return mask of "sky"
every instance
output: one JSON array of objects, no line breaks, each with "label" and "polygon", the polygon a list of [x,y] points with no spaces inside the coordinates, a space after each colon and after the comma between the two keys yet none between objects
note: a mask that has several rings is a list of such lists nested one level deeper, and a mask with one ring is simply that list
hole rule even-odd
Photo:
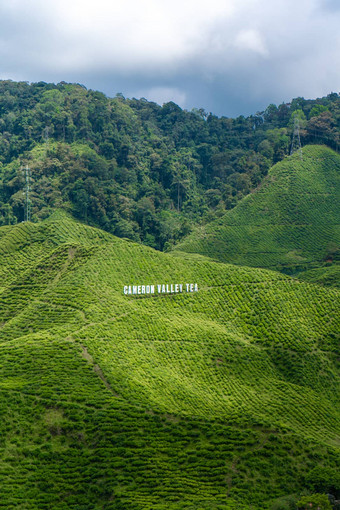
[{"label": "sky", "polygon": [[34,82],[41,81],[57,83],[63,81],[82,84],[89,88],[101,91],[112,98],[119,92],[126,97],[144,98],[162,104],[171,100],[187,110],[199,108],[220,116],[250,115],[263,110],[271,103],[278,105],[295,97],[315,98],[340,91],[340,0],[123,0],[0,0],[0,79]]}]

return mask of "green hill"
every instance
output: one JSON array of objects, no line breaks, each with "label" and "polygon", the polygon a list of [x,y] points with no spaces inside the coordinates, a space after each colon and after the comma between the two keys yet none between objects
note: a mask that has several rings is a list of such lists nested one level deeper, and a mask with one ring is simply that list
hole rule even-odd
[{"label": "green hill", "polygon": [[235,208],[227,212],[219,219],[197,230],[176,247],[177,250],[199,253],[220,261],[242,265],[275,269],[291,273],[316,267],[328,261],[328,264],[339,258],[340,238],[340,155],[323,146],[305,146],[303,150],[303,160],[297,152],[274,166],[257,190],[243,199]]},{"label": "green hill", "polygon": [[[161,106],[143,99],[125,99],[120,93],[111,99],[99,91],[88,90],[82,85],[63,82],[57,84],[41,82],[33,83],[0,80],[0,226],[18,223],[28,218],[34,222],[46,219],[55,209],[62,209],[81,221],[116,235],[165,251],[189,234],[196,225],[211,221],[233,207],[260,184],[272,165],[285,158],[289,154],[296,117],[301,121],[301,141],[303,145],[321,143],[335,149],[339,148],[339,123],[340,95],[336,93],[313,100],[297,98],[277,106],[271,104],[263,111],[247,117],[241,116],[234,118],[218,117],[201,109],[183,110],[172,101]],[[27,166],[30,174],[30,216],[26,217],[25,198]]]},{"label": "green hill", "polygon": [[[276,272],[215,263],[199,255],[177,253],[164,254],[76,222],[56,213],[51,219],[38,224],[24,223],[0,228],[0,416],[0,506],[7,509],[242,509],[278,508],[276,501],[285,496],[295,499],[304,489],[337,493],[338,487],[339,435],[338,376],[336,360],[339,336],[339,291],[301,282]],[[154,294],[128,294],[132,288],[155,285]],[[184,290],[176,294],[158,293],[157,283],[171,290]]]},{"label": "green hill", "polygon": [[305,271],[299,274],[299,279],[312,283],[323,284],[321,285],[329,286],[340,287],[340,265],[337,263],[331,265],[327,264],[323,265],[320,267]]}]

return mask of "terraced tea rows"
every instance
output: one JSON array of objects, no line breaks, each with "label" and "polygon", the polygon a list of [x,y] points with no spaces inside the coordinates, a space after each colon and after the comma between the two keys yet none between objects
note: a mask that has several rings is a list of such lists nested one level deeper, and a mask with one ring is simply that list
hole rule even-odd
[{"label": "terraced tea rows", "polygon": [[[218,264],[200,256],[181,253],[163,254],[76,223],[62,214],[42,223],[0,229],[0,263],[3,272],[0,299],[0,471],[1,475],[0,500],[4,508],[103,509],[270,509],[276,499],[288,494],[300,494],[318,466],[336,472],[338,460],[338,389],[339,291],[299,281],[271,271]],[[161,283],[198,283],[199,291],[193,294],[126,296],[123,292],[124,285]]]},{"label": "terraced tea rows", "polygon": [[303,160],[296,154],[275,165],[261,185],[254,193],[246,197],[233,209],[227,212],[219,219],[199,229],[178,245],[175,249],[193,253],[200,253],[216,260],[249,266],[271,268],[292,273],[315,267],[328,260],[332,261],[335,255],[340,250],[340,156],[327,147],[307,146],[303,150]]}]

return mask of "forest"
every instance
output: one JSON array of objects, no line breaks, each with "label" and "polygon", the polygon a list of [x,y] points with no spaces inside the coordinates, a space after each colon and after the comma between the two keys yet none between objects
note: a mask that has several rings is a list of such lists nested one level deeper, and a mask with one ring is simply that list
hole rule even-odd
[{"label": "forest", "polygon": [[117,94],[113,99],[79,84],[0,81],[0,507],[9,510],[318,510],[340,510],[339,448],[340,206],[340,94],[310,100],[299,97],[287,104],[273,105],[248,117],[220,118],[199,108],[188,112],[172,102],[162,105]]},{"label": "forest", "polygon": [[[0,81],[0,225],[17,224],[29,218],[34,222],[47,218],[54,209],[63,209],[84,223],[101,228],[119,237],[131,239],[160,250],[168,250],[199,225],[204,225],[220,217],[258,187],[272,165],[284,159],[297,146],[299,134],[301,144],[322,144],[339,151],[340,98],[337,92],[313,101],[298,97],[288,104],[270,105],[263,111],[250,116],[233,118],[219,117],[202,109],[184,110],[172,102],[161,105],[142,99],[128,99],[119,93],[112,99],[97,91],[88,90],[82,85],[62,82],[57,84],[17,82]],[[25,195],[29,176],[29,194]]]}]

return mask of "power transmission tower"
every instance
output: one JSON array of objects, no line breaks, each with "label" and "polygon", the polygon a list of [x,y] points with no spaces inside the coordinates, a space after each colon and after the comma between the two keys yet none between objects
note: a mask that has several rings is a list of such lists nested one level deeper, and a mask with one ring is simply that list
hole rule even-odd
[{"label": "power transmission tower", "polygon": [[47,158],[47,153],[49,149],[49,128],[50,127],[46,126],[43,131],[43,138],[45,142],[45,154]]},{"label": "power transmission tower", "polygon": [[30,192],[30,169],[27,164],[26,166],[25,173],[26,180],[25,197],[25,221],[30,221],[31,219],[31,211]]},{"label": "power transmission tower", "polygon": [[46,126],[43,131],[43,137],[46,144],[48,145],[49,137],[49,128],[50,127]]},{"label": "power transmission tower", "polygon": [[290,154],[291,155],[298,150],[301,161],[303,158],[302,149],[300,137],[300,119],[296,116],[295,115],[294,123],[294,127],[292,140]]}]

